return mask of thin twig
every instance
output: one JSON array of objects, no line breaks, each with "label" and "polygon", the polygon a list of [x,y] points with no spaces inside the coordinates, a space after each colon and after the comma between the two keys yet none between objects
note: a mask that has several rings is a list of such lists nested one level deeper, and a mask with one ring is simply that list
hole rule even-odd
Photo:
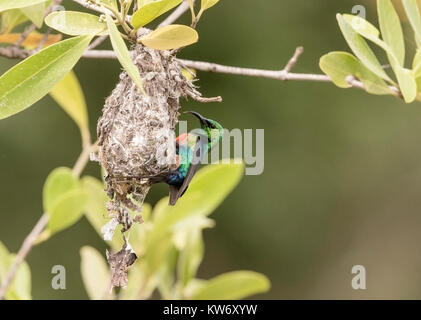
[{"label": "thin twig", "polygon": [[301,46],[299,47],[297,47],[295,52],[294,54],[288,62],[286,66],[285,66],[283,70],[288,73],[289,73],[296,64],[298,61],[299,57],[303,54],[304,50],[305,49]]},{"label": "thin twig", "polygon": [[47,41],[52,29],[50,28],[49,27],[43,36],[41,40],[37,46],[37,49],[36,47],[35,52],[39,52],[43,47],[46,42]]},{"label": "thin twig", "polygon": [[[176,59],[183,65],[188,68],[192,68],[201,71],[235,75],[273,79],[281,81],[301,81],[324,82],[332,82],[331,78],[326,75],[320,74],[298,73],[288,72],[296,63],[299,56],[302,52],[299,47],[284,69],[280,70],[269,70],[249,68],[236,67],[207,62],[182,59]],[[111,50],[87,50],[83,55],[84,58],[118,59],[115,52]],[[12,47],[8,47],[6,48],[0,48],[0,55],[9,58],[18,58],[23,59],[29,56],[31,53],[26,50],[22,50]],[[366,89],[361,81],[353,77],[353,79],[350,83],[351,87],[361,89],[366,91]],[[402,99],[402,95],[399,88],[393,86],[389,86],[393,95]]]},{"label": "thin twig", "polygon": [[88,46],[88,50],[92,50],[94,49],[103,43],[108,37],[108,35],[103,35],[105,36],[101,36],[96,39]]},{"label": "thin twig", "polygon": [[177,59],[187,67],[202,71],[218,73],[237,75],[256,77],[267,78],[283,81],[289,80],[306,81],[331,82],[330,77],[320,74],[314,74],[292,73],[285,70],[267,70],[237,67],[229,66],[206,62],[188,60],[182,59]]},{"label": "thin twig", "polygon": [[[25,259],[33,247],[40,235],[48,224],[49,216],[47,213],[44,213],[38,221],[32,230],[25,239],[20,248],[1,285],[0,290],[0,299],[1,301],[4,297],[15,276],[18,269],[21,264]],[[95,148],[96,144],[84,148],[82,152],[78,158],[72,170],[73,174],[78,177],[80,176],[83,170],[87,164],[89,160],[90,152]]]},{"label": "thin twig", "polygon": [[[197,61],[181,59],[178,59],[183,65],[201,71],[228,74],[257,77],[268,78],[284,81],[288,80],[307,81],[331,82],[331,80],[328,76],[320,74],[312,74],[292,73],[287,71],[294,66],[299,55],[302,52],[299,47],[296,52],[287,65],[284,70],[267,70],[246,68],[222,65],[208,62]],[[116,59],[117,57],[114,51],[110,50],[88,50],[83,55],[84,58],[93,58]]]},{"label": "thin twig", "polygon": [[88,50],[84,52],[83,57],[86,58],[90,58],[97,59],[95,58],[108,59],[117,59],[117,57],[114,51],[112,50]]},{"label": "thin twig", "polygon": [[188,0],[186,0],[178,6],[177,9],[172,12],[164,21],[160,23],[158,27],[162,27],[167,26],[173,23],[181,17],[185,12],[189,10],[189,5]]},{"label": "thin twig", "polygon": [[32,25],[27,26],[20,36],[16,43],[15,42],[14,46],[18,47],[22,46],[21,45],[33,31],[37,28],[35,24],[30,24]]}]

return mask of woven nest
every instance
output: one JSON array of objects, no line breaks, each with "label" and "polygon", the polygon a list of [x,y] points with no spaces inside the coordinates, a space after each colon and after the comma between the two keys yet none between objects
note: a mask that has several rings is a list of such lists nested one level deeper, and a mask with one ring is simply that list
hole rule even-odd
[{"label": "woven nest", "polygon": [[108,209],[120,214],[126,208],[137,211],[141,211],[141,206],[150,188],[150,182],[148,177],[175,169],[177,161],[175,153],[174,130],[178,120],[179,98],[187,96],[200,97],[193,84],[182,75],[182,67],[179,61],[168,51],[158,51],[140,46],[136,46],[132,52],[132,60],[138,68],[144,83],[144,89],[147,95],[143,94],[125,71],[121,73],[119,82],[113,92],[106,100],[103,110],[103,114],[98,122],[97,129],[99,151],[98,158],[106,173],[107,192],[113,204]]}]

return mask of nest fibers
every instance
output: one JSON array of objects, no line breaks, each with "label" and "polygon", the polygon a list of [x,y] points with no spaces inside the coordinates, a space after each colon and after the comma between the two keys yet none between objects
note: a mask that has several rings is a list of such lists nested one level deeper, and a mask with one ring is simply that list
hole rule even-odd
[{"label": "nest fibers", "polygon": [[125,72],[121,73],[119,82],[105,103],[102,116],[99,120],[97,128],[99,152],[98,159],[106,171],[107,193],[112,201],[109,205],[109,210],[127,218],[126,208],[137,211],[141,211],[141,206],[150,187],[150,182],[148,177],[175,169],[177,165],[175,150],[174,128],[178,120],[179,97],[188,96],[203,100],[193,84],[182,75],[182,67],[179,61],[168,51],[158,51],[137,45],[132,52],[132,60],[139,70],[144,83],[145,95],[141,91]]}]

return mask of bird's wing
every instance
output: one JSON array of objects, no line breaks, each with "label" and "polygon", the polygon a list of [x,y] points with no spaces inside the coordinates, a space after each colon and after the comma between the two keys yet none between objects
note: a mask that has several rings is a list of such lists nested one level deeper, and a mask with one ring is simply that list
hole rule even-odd
[{"label": "bird's wing", "polygon": [[198,169],[200,165],[201,160],[204,154],[205,143],[207,143],[207,137],[198,136],[193,153],[193,158],[185,178],[182,185],[179,187],[174,186],[170,186],[170,205],[174,205],[177,201],[185,192]]}]

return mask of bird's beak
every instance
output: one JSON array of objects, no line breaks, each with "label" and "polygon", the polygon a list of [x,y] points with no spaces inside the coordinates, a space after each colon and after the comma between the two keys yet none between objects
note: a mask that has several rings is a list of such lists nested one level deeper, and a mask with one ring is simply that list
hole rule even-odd
[{"label": "bird's beak", "polygon": [[187,111],[183,113],[188,113],[192,114],[197,117],[202,124],[206,126],[207,126],[207,122],[206,118],[205,118],[201,115],[198,113],[194,111]]}]

